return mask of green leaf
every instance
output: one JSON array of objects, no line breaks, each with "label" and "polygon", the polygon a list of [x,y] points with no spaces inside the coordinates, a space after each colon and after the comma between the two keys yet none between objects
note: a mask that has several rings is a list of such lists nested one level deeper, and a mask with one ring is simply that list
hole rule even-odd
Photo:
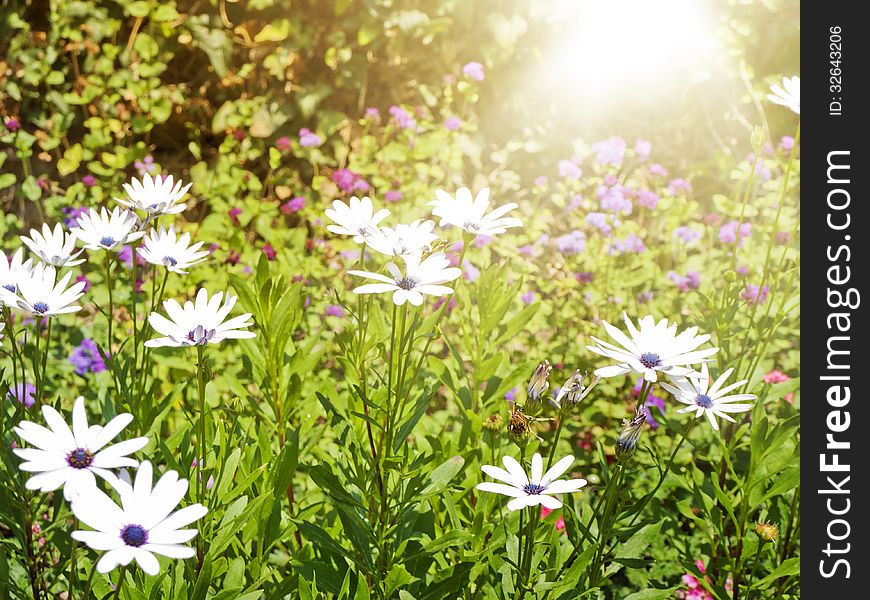
[{"label": "green leaf", "polygon": [[253,40],[257,43],[268,42],[277,42],[286,39],[290,33],[291,24],[289,19],[282,19],[273,23],[267,24],[261,31],[257,33]]},{"label": "green leaf", "polygon": [[7,188],[16,183],[17,178],[16,178],[15,174],[11,173],[0,174],[0,190]]},{"label": "green leaf", "polygon": [[678,589],[678,586],[666,589],[648,589],[632,593],[625,597],[624,600],[666,600],[672,598],[674,591]]},{"label": "green leaf", "polygon": [[751,587],[755,589],[763,589],[778,579],[784,577],[796,575],[800,573],[800,557],[794,557],[786,560],[777,568],[765,577]]},{"label": "green leaf", "polygon": [[650,544],[658,538],[661,530],[662,522],[659,521],[654,523],[643,526],[628,539],[617,548],[615,556],[619,558],[639,558]]},{"label": "green leaf", "polygon": [[204,559],[203,564],[196,581],[191,600],[204,600],[207,595],[212,576],[212,563],[211,552]]},{"label": "green leaf", "polygon": [[385,580],[386,592],[386,597],[390,597],[398,591],[401,587],[406,586],[416,580],[417,578],[410,574],[402,563],[397,563],[392,567]]}]

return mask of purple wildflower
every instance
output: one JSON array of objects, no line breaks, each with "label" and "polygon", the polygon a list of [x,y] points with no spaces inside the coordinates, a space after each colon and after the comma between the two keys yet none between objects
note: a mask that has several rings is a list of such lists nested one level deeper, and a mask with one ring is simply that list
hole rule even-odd
[{"label": "purple wildflower", "polygon": [[403,199],[403,193],[398,190],[388,190],[384,196],[386,202],[392,203],[397,202]]},{"label": "purple wildflower", "polygon": [[635,151],[638,157],[642,160],[646,160],[650,156],[651,152],[651,142],[641,139],[637,139],[635,145]]},{"label": "purple wildflower", "polygon": [[140,176],[142,176],[146,173],[152,173],[155,168],[153,156],[148,155],[141,161],[137,160],[134,162],[134,166],[138,171]]},{"label": "purple wildflower", "polygon": [[668,177],[668,170],[660,164],[657,163],[650,165],[649,170],[650,174],[655,176],[664,177]]},{"label": "purple wildflower", "polygon": [[596,154],[596,161],[602,165],[607,165],[620,166],[623,161],[627,145],[624,139],[617,137],[612,137],[607,139],[597,142],[591,146],[591,150]]},{"label": "purple wildflower", "polygon": [[698,241],[703,236],[701,232],[687,226],[680,226],[674,230],[674,235],[682,240],[686,245],[691,245]]},{"label": "purple wildflower", "polygon": [[288,151],[292,148],[292,144],[291,140],[289,136],[283,136],[278,138],[275,143],[275,147],[280,151],[284,152]]},{"label": "purple wildflower", "polygon": [[97,185],[97,181],[95,177],[90,174],[86,174],[88,175],[83,176],[81,180],[82,184],[87,188],[91,188]]},{"label": "purple wildflower", "polygon": [[783,136],[779,143],[779,148],[785,152],[791,152],[794,146],[795,141],[794,137],[790,136]]},{"label": "purple wildflower", "polygon": [[315,147],[321,145],[322,143],[321,137],[307,128],[303,128],[299,130],[300,145],[303,147]]},{"label": "purple wildflower", "polygon": [[656,208],[659,201],[659,195],[652,191],[644,189],[639,191],[637,195],[637,200],[639,204],[643,206],[652,210]]},{"label": "purple wildflower", "polygon": [[344,317],[344,312],[343,308],[339,305],[329,304],[331,305],[327,305],[324,312],[325,316]]},{"label": "purple wildflower", "polygon": [[473,61],[464,65],[462,69],[463,74],[474,80],[479,81],[483,81],[485,78],[484,68],[482,64],[478,62]]},{"label": "purple wildflower", "polygon": [[762,289],[758,285],[748,284],[744,289],[740,296],[740,298],[746,301],[751,305],[764,303],[766,301],[769,291],[769,286],[765,285]]},{"label": "purple wildflower", "polygon": [[618,254],[635,253],[639,254],[646,251],[645,245],[640,237],[633,233],[629,233],[623,240],[616,239],[611,242],[610,255]]},{"label": "purple wildflower", "polygon": [[88,279],[85,275],[78,275],[75,280],[75,283],[84,282],[85,284],[82,290],[83,292],[87,292],[90,288],[91,285],[89,280]]},{"label": "purple wildflower", "polygon": [[676,195],[681,192],[687,193],[691,192],[692,188],[691,184],[687,179],[678,178],[670,181],[668,185],[668,189],[671,195]]},{"label": "purple wildflower", "polygon": [[76,374],[83,376],[89,372],[98,373],[107,369],[105,362],[100,354],[96,342],[88,338],[82,340],[81,344],[74,348],[68,359],[74,365]]},{"label": "purple wildflower", "polygon": [[598,212],[591,212],[587,214],[585,221],[586,224],[596,228],[606,235],[610,235],[612,228],[608,220],[608,216],[606,213]]},{"label": "purple wildflower", "polygon": [[582,253],[585,248],[585,235],[580,230],[574,230],[555,239],[556,248],[563,254],[568,255]]},{"label": "purple wildflower", "polygon": [[300,196],[299,197],[295,197],[289,200],[280,207],[280,210],[286,215],[292,214],[297,212],[301,210],[305,207],[305,198]]},{"label": "purple wildflower", "polygon": [[523,294],[521,298],[522,302],[528,305],[532,303],[536,300],[536,295],[533,291],[529,290]]},{"label": "purple wildflower", "polygon": [[396,121],[399,126],[404,129],[409,129],[416,130],[417,126],[417,123],[413,116],[401,107],[396,105],[394,105],[389,108],[389,112]]},{"label": "purple wildflower", "polygon": [[560,177],[572,179],[580,179],[582,175],[582,170],[575,162],[568,160],[560,160],[558,163],[558,171]]},{"label": "purple wildflower", "polygon": [[7,394],[7,399],[16,400],[27,408],[31,408],[35,403],[35,396],[36,390],[35,386],[29,383],[20,383],[14,388],[10,388]]},{"label": "purple wildflower", "polygon": [[463,123],[461,119],[455,116],[449,116],[444,122],[444,128],[449,131],[454,131],[459,130]]},{"label": "purple wildflower", "polygon": [[546,187],[548,184],[548,179],[547,177],[542,175],[537,177],[533,180],[534,185],[540,187]]},{"label": "purple wildflower", "polygon": [[16,117],[12,117],[5,120],[4,125],[7,130],[11,132],[15,132],[19,130],[21,126],[20,122]]},{"label": "purple wildflower", "polygon": [[77,222],[78,218],[88,212],[88,209],[84,207],[71,207],[67,206],[62,208],[62,214],[64,215],[63,222],[67,228],[77,226]]},{"label": "purple wildflower", "polygon": [[625,189],[617,185],[612,187],[600,187],[598,191],[598,196],[601,209],[607,211],[615,213],[621,212],[625,214],[631,214],[633,206],[631,200],[628,199],[624,193]]},{"label": "purple wildflower", "polygon": [[365,118],[375,120],[380,118],[380,113],[378,108],[374,107],[367,107],[364,114]]},{"label": "purple wildflower", "polygon": [[727,244],[732,244],[737,241],[738,233],[740,238],[738,246],[742,248],[744,239],[751,235],[751,224],[745,222],[741,224],[737,220],[733,220],[723,225],[722,225],[718,233],[718,237],[721,242]]}]

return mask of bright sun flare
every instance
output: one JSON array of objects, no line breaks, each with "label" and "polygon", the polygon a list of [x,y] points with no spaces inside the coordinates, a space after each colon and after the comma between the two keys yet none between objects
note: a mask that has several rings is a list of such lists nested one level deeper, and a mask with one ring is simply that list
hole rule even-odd
[{"label": "bright sun flare", "polygon": [[707,3],[690,0],[577,0],[568,2],[556,2],[552,14],[563,34],[547,50],[547,63],[571,95],[579,95],[586,103],[610,103],[615,96],[626,93],[653,93],[674,88],[676,84],[709,76],[721,54],[716,37],[716,18]]}]

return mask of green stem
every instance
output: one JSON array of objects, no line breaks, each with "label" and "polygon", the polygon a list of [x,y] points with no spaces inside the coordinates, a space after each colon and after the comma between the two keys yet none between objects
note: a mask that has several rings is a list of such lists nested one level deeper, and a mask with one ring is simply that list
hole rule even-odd
[{"label": "green stem", "polygon": [[646,496],[645,496],[629,524],[629,527],[634,524],[646,506],[655,496],[657,492],[663,484],[672,467],[676,456],[683,444],[689,436],[695,421],[692,421],[687,430],[681,433],[681,438],[672,451],[665,468],[653,490]]},{"label": "green stem", "polygon": [[559,419],[553,441],[552,442],[545,469],[544,468],[545,473],[551,467],[560,438],[563,425],[566,415],[566,411],[563,410],[559,412]]},{"label": "green stem", "polygon": [[[206,440],[206,390],[204,360],[204,347],[201,345],[197,345],[197,382],[199,401],[199,438],[200,454],[198,464],[198,476],[197,480],[198,500],[200,504],[205,504],[205,484],[204,471],[207,447]],[[203,535],[197,536],[197,552],[200,566],[202,563],[203,557],[203,545],[202,541]]]},{"label": "green stem", "polygon": [[752,582],[753,582],[759,562],[759,558],[763,547],[766,540],[760,539],[757,546],[753,561],[753,566],[751,570],[749,578],[747,582],[746,589],[746,600],[750,600]]},{"label": "green stem", "polygon": [[94,575],[96,571],[96,567],[98,562],[96,559],[92,564],[84,590],[83,598],[87,599],[89,596],[92,580]]},{"label": "green stem", "polygon": [[[50,352],[51,330],[52,318],[48,317],[47,320],[46,344],[41,359],[41,373],[39,378],[40,384],[37,397],[37,404],[41,405],[45,394],[45,387],[47,367],[48,357]],[[39,336],[39,332],[37,330],[37,340]]]},{"label": "green stem", "polygon": [[[74,600],[74,591],[77,583],[76,560],[77,540],[71,540],[70,568],[69,571],[69,600]],[[74,518],[71,530],[75,530],[79,527],[79,522],[77,518]]]},{"label": "green stem", "polygon": [[122,565],[120,571],[117,585],[115,591],[113,598],[116,600],[120,599],[120,593],[124,583],[125,583],[125,577],[127,565]]}]

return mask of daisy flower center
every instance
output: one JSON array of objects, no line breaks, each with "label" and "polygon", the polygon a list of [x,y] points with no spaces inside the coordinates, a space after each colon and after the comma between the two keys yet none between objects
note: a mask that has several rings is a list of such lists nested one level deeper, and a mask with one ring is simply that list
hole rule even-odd
[{"label": "daisy flower center", "polygon": [[214,335],[216,330],[214,329],[207,330],[201,324],[194,329],[189,331],[186,337],[188,341],[192,342],[196,345],[206,345]]},{"label": "daisy flower center", "polygon": [[524,486],[523,489],[524,492],[530,495],[538,495],[542,493],[547,487],[539,484],[533,484],[531,483]]},{"label": "daisy flower center", "polygon": [[647,368],[652,369],[661,366],[662,362],[660,356],[655,353],[648,352],[642,354],[639,359],[642,365]]},{"label": "daisy flower center", "polygon": [[713,407],[714,403],[710,396],[704,394],[700,394],[696,396],[695,401],[696,405],[705,409],[709,409]]},{"label": "daisy flower center", "polygon": [[164,264],[168,266],[176,266],[178,261],[172,257],[170,256],[165,256],[163,260]]},{"label": "daisy flower center", "polygon": [[17,290],[17,286],[13,283],[8,283],[3,285],[3,288],[15,294]]},{"label": "daisy flower center", "polygon": [[475,231],[479,229],[480,228],[480,224],[475,222],[465,222],[462,228],[468,231]]},{"label": "daisy flower center", "polygon": [[409,277],[404,277],[396,281],[396,285],[400,288],[404,290],[412,290],[415,286],[417,282],[413,279]]},{"label": "daisy flower center", "polygon": [[76,448],[67,455],[67,462],[70,467],[77,469],[85,469],[91,465],[94,457],[86,448]]},{"label": "daisy flower center", "polygon": [[148,539],[148,531],[140,525],[132,524],[124,527],[121,531],[120,536],[126,545],[134,547],[139,547],[145,544]]},{"label": "daisy flower center", "polygon": [[113,237],[109,236],[105,236],[100,239],[99,244],[102,246],[106,247],[110,247],[115,244],[115,240]]},{"label": "daisy flower center", "polygon": [[33,312],[40,314],[45,314],[49,309],[49,305],[44,302],[40,301],[33,304]]}]

